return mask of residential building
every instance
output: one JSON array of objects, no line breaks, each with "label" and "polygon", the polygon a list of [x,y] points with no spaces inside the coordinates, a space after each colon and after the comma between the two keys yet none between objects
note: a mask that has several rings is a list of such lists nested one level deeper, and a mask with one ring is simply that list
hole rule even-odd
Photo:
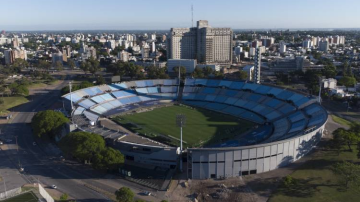
[{"label": "residential building", "polygon": [[282,55],[283,54],[286,52],[286,45],[284,41],[280,41],[279,46],[279,51]]},{"label": "residential building", "polygon": [[5,63],[6,64],[8,65],[13,63],[15,60],[15,55],[13,50],[11,49],[6,50],[4,51]]},{"label": "residential building", "polygon": [[257,48],[256,48],[254,60],[254,82],[259,84],[261,81],[261,51],[259,47]]},{"label": "residential building", "polygon": [[118,53],[118,58],[120,61],[127,62],[129,61],[129,53],[123,50],[119,52]]},{"label": "residential building", "polygon": [[324,52],[327,53],[329,49],[329,42],[326,40],[324,39],[320,41],[319,44],[319,49],[318,47],[319,50]]}]

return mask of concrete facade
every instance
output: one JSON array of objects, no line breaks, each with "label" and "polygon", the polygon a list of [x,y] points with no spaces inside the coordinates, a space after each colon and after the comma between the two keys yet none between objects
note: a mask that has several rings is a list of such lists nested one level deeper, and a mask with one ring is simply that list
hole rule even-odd
[{"label": "concrete facade", "polygon": [[213,28],[208,25],[208,21],[201,20],[197,22],[197,27],[191,28],[171,28],[170,32],[170,36],[168,42],[168,49],[167,53],[169,59],[197,59],[198,63],[217,64],[231,64],[232,60],[232,38],[233,32],[231,28]]}]

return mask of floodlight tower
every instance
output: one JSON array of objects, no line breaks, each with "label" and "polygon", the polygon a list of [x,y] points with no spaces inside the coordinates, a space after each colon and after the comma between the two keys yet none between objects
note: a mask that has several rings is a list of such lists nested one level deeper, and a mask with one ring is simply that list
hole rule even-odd
[{"label": "floodlight tower", "polygon": [[70,80],[69,85],[69,91],[70,95],[71,109],[71,114],[73,110],[72,94],[71,92],[72,88],[72,84]]},{"label": "floodlight tower", "polygon": [[176,124],[179,128],[180,126],[180,170],[182,173],[182,158],[183,146],[182,129],[185,125],[186,121],[186,116],[183,114],[180,114],[176,115]]}]

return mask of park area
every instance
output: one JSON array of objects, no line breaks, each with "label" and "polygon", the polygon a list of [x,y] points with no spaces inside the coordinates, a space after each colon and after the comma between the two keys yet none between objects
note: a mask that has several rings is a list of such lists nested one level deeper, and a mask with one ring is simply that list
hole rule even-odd
[{"label": "park area", "polygon": [[151,111],[115,117],[114,121],[133,132],[137,132],[149,137],[159,136],[168,137],[176,142],[180,139],[180,128],[176,126],[176,114],[184,114],[186,117],[186,124],[183,129],[183,139],[185,146],[192,147],[197,147],[214,144],[225,141],[230,140],[236,136],[241,134],[253,127],[254,123],[221,113],[211,111],[204,109],[185,106],[173,106],[158,108]]},{"label": "park area", "polygon": [[359,191],[358,186],[355,185],[348,188],[347,189],[343,178],[333,173],[332,170],[333,165],[338,162],[348,161],[356,164],[360,164],[360,161],[357,156],[358,152],[355,145],[352,146],[352,151],[345,149],[339,153],[337,151],[324,149],[316,151],[312,154],[310,159],[297,169],[289,176],[291,180],[288,186],[282,185],[278,188],[269,200],[271,202],[286,202],[290,201],[295,202],[303,202],[301,201],[312,202],[344,201],[359,201]]}]

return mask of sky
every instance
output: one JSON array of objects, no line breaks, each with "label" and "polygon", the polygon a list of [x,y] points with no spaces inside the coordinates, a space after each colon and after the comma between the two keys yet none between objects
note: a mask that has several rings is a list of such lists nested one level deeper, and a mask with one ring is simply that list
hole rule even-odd
[{"label": "sky", "polygon": [[208,20],[211,27],[230,27],[234,29],[278,29],[283,28],[287,29],[320,28],[360,28],[360,0],[235,0],[137,0],[18,0],[14,1],[6,0],[0,0],[0,30],[16,31],[21,30],[142,30],[167,30],[173,27],[192,27],[191,4],[194,9],[194,26],[197,20]]}]

